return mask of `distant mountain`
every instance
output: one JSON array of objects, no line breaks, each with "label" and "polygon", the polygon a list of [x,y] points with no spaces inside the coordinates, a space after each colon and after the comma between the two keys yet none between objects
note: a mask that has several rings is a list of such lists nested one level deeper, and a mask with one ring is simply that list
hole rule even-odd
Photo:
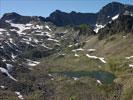
[{"label": "distant mountain", "polygon": [[56,25],[60,26],[71,25],[77,25],[84,24],[95,25],[97,17],[97,14],[89,13],[78,13],[73,11],[70,13],[66,13],[59,10],[54,11],[56,12],[51,13],[49,17],[46,18],[46,21],[49,21],[55,24]]},{"label": "distant mountain", "polygon": [[60,26],[69,25],[74,25],[87,24],[93,26],[95,26],[95,24],[105,25],[106,24],[113,19],[111,18],[117,15],[117,14],[121,14],[127,12],[131,13],[132,15],[133,13],[133,6],[131,5],[127,5],[116,2],[111,2],[113,3],[110,3],[103,7],[99,12],[95,13],[78,13],[76,12],[66,13],[59,10],[57,10],[51,14],[50,15],[50,16],[46,18],[46,21],[49,21],[55,24],[56,25]]},{"label": "distant mountain", "polygon": [[18,23],[25,24],[30,22],[31,21],[40,21],[38,20],[42,21],[45,21],[45,18],[40,16],[23,16],[14,12],[10,13],[8,13],[4,14],[2,18],[1,17],[0,22],[5,22],[7,20],[12,20],[13,23]]},{"label": "distant mountain", "polygon": [[114,16],[122,14],[126,12],[130,12],[129,13],[133,14],[133,6],[131,5],[125,5],[117,2],[113,2],[111,3],[110,3],[103,7],[97,14],[98,15],[97,18],[97,22],[98,24],[102,24],[102,25],[106,24],[110,21],[111,21]]},{"label": "distant mountain", "polygon": [[29,22],[35,20],[33,21],[38,21],[51,22],[56,25],[59,26],[74,25],[78,25],[85,24],[89,25],[93,28],[94,28],[96,32],[106,24],[113,20],[114,20],[115,16],[119,16],[121,14],[127,13],[131,15],[133,15],[133,6],[131,5],[122,4],[117,2],[114,2],[110,3],[104,6],[99,12],[95,13],[82,13],[78,12],[78,13],[73,11],[70,13],[63,12],[59,10],[57,10],[50,14],[50,16],[46,18],[39,16],[23,16],[13,12],[14,13],[9,13],[3,14],[5,15],[1,18],[0,23],[4,25],[3,26],[7,26],[7,24],[5,25],[5,20],[11,20],[11,18],[14,23],[20,23],[25,24]]}]

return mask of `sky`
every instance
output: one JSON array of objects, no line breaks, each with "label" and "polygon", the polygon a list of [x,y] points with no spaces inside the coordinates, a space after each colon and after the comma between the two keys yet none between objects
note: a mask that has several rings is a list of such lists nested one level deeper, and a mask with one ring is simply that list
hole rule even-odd
[{"label": "sky", "polygon": [[41,16],[45,17],[49,16],[49,14],[58,9],[59,10],[66,12],[70,12],[73,11],[86,13],[91,12],[95,13],[99,11],[102,7],[109,3],[113,1],[121,2],[122,3],[129,4],[133,5],[133,0],[0,0],[0,18],[4,13],[15,12],[16,12],[22,15],[35,16]]}]

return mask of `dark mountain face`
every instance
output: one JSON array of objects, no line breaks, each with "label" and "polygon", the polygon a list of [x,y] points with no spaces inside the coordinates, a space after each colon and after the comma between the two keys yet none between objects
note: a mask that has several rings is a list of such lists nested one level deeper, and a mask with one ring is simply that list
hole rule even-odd
[{"label": "dark mountain face", "polygon": [[108,22],[112,20],[112,16],[113,17],[118,14],[124,13],[126,12],[133,13],[133,6],[129,5],[125,5],[117,2],[113,2],[111,3],[110,3],[105,6],[97,13],[75,13],[77,12],[66,13],[59,10],[57,10],[51,14],[50,15],[50,16],[46,18],[46,21],[49,21],[55,24],[56,25],[61,26],[70,25],[74,25],[87,24],[93,26],[97,23],[97,24],[101,24],[104,25],[108,23]]},{"label": "dark mountain face", "polygon": [[125,33],[132,33],[133,31],[133,17],[128,15],[120,15],[117,20],[112,21],[112,23],[108,23],[104,28],[100,29],[98,33],[99,35],[99,39],[103,39],[104,38],[111,35],[122,32]]},{"label": "dark mountain face", "polygon": [[52,22],[56,25],[60,26],[69,25],[76,25],[85,24],[94,25],[96,21],[97,15],[92,13],[78,13],[74,12],[68,13],[62,12],[58,10],[57,10],[51,14],[50,15],[50,16],[46,18],[47,21],[51,21]]},{"label": "dark mountain face", "polygon": [[122,3],[113,2],[111,3],[110,3],[102,8],[98,13],[97,19],[97,23],[101,24],[104,25],[102,24],[106,24],[113,19],[112,18],[112,17],[118,14],[121,14],[126,12],[127,11],[131,13],[132,12],[133,14],[133,6],[121,4]]}]

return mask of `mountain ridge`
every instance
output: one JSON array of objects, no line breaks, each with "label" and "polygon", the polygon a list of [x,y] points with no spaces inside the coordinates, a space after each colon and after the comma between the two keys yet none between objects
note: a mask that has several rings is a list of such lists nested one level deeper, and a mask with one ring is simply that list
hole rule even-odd
[{"label": "mountain ridge", "polygon": [[[133,14],[133,6],[128,4],[124,4],[117,2],[112,2],[108,4],[103,7],[96,13],[85,13],[77,12],[73,11],[69,13],[58,10],[55,11],[51,13],[48,17],[36,16],[22,16],[25,18],[21,18],[22,15],[20,15],[18,14],[17,18],[18,18],[20,19],[15,21],[18,22],[20,22],[18,21],[25,23],[32,20],[41,20],[45,22],[51,22],[56,25],[59,26],[74,25],[87,24],[93,27],[95,27],[96,24],[104,25],[108,23],[108,22],[112,20],[112,16],[113,17],[117,14],[122,14],[126,12],[128,12],[132,14]],[[17,15],[17,13],[11,13],[7,14],[4,14],[2,18],[0,19],[2,20],[11,18],[10,19],[13,17],[11,15],[15,15],[15,14]],[[25,22],[22,21],[25,19],[27,18],[27,21]],[[9,16],[7,15],[9,15],[11,16]],[[115,10],[116,9],[118,10]]]}]

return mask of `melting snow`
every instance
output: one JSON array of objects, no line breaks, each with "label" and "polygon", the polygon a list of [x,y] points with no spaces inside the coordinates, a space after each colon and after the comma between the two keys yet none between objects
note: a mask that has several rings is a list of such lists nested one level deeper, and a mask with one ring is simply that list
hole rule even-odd
[{"label": "melting snow", "polygon": [[15,56],[12,52],[11,58],[12,56],[12,59],[14,59],[18,56]]},{"label": "melting snow", "polygon": [[10,78],[15,81],[19,81],[17,80],[9,74],[7,69],[0,67],[1,72],[4,73]]},{"label": "melting snow", "polygon": [[101,60],[101,62],[106,63],[106,62],[103,57],[99,57],[99,60]]},{"label": "melting snow", "polygon": [[42,44],[43,47],[47,49],[53,49],[49,47],[44,44]]},{"label": "melting snow", "polygon": [[79,57],[79,55],[75,53],[74,57],[75,55],[75,57]]},{"label": "melting snow", "polygon": [[0,35],[4,33],[0,32]]},{"label": "melting snow", "polygon": [[3,89],[6,87],[2,85],[0,87]]},{"label": "melting snow", "polygon": [[84,51],[84,49],[83,48],[80,48],[72,50],[73,52],[80,51]]},{"label": "melting snow", "polygon": [[46,36],[51,37],[53,36],[48,32],[43,32],[46,33]]},{"label": "melting snow", "polygon": [[56,42],[60,42],[58,40],[50,38],[49,38],[47,40]]},{"label": "melting snow", "polygon": [[129,56],[131,57],[126,57],[126,59],[130,59],[133,58],[133,56]]},{"label": "melting snow", "polygon": [[27,59],[29,67],[30,66],[35,66],[39,64],[41,62],[34,61]]},{"label": "melting snow", "polygon": [[86,51],[92,52],[96,51],[96,49],[89,49]]},{"label": "melting snow", "polygon": [[43,29],[43,26],[37,25],[36,24],[36,28],[41,29]]},{"label": "melting snow", "polygon": [[6,67],[9,72],[12,71],[12,70],[14,66],[10,64],[7,64],[6,62]]},{"label": "melting snow", "polygon": [[104,25],[96,24],[96,28],[94,30],[97,34],[98,32],[101,28],[105,27],[105,25]]},{"label": "melting snow", "polygon": [[33,25],[29,23],[27,24],[25,25],[27,26],[31,26]]},{"label": "melting snow", "polygon": [[90,58],[94,59],[98,59],[98,57],[89,55],[90,54],[86,54],[87,57]]},{"label": "melting snow", "polygon": [[129,64],[129,67],[132,68],[133,68],[133,64]]},{"label": "melting snow", "polygon": [[101,86],[102,84],[100,80],[99,80],[97,80],[97,84],[98,82]]},{"label": "melting snow", "polygon": [[46,28],[51,31],[53,31],[49,28],[50,27],[46,25],[45,28]]},{"label": "melting snow", "polygon": [[44,36],[44,32],[41,32],[34,35]]},{"label": "melting snow", "polygon": [[2,28],[0,28],[0,32],[6,32],[6,30]]},{"label": "melting snow", "polygon": [[72,77],[75,81],[78,80],[80,79],[76,77]]},{"label": "melting snow", "polygon": [[67,47],[72,47],[74,45],[70,45]]},{"label": "melting snow", "polygon": [[106,63],[106,62],[103,57],[92,56],[88,54],[85,55],[89,58],[95,59],[99,59],[101,62]]},{"label": "melting snow", "polygon": [[10,43],[13,43],[13,39],[11,38],[9,38]]},{"label": "melting snow", "polygon": [[40,42],[38,40],[34,38],[35,39],[33,39],[35,43],[36,43]]},{"label": "melting snow", "polygon": [[12,27],[16,27],[20,30],[16,32],[19,34],[25,34],[23,35],[27,34],[22,32],[25,31],[23,30],[30,29],[30,27],[27,27],[23,24],[17,24],[13,23],[10,21],[6,20],[6,22],[8,22]]},{"label": "melting snow", "polygon": [[19,99],[23,100],[24,99],[20,92],[16,91],[15,93],[18,97]]},{"label": "melting snow", "polygon": [[113,18],[112,16],[112,20],[114,20],[118,18],[119,16],[119,14],[115,15]]},{"label": "melting snow", "polygon": [[48,74],[48,76],[52,77],[52,74]]}]

